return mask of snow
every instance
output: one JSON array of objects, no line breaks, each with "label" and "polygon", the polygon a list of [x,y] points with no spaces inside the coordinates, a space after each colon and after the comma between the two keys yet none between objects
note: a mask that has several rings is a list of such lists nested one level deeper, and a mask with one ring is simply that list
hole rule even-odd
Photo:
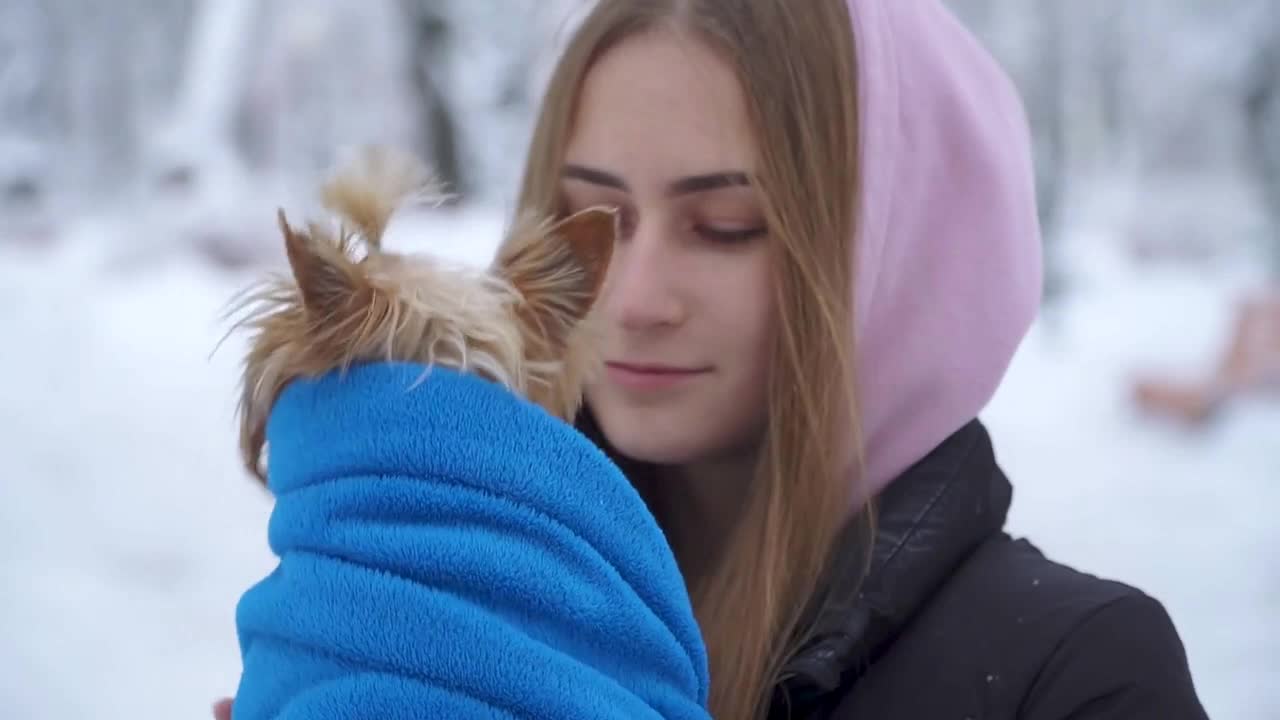
[{"label": "snow", "polygon": [[[94,717],[138,720],[207,717],[209,701],[234,690],[239,666],[232,612],[239,594],[273,566],[264,538],[270,502],[236,465],[233,407],[241,341],[234,337],[213,353],[228,324],[219,317],[231,295],[252,277],[213,268],[193,253],[173,252],[145,265],[112,261],[112,239],[130,234],[105,219],[72,228],[63,242],[45,250],[0,245],[0,377],[4,378],[0,434],[8,467],[0,491],[0,701],[5,717],[41,720]],[[1231,298],[1248,285],[1248,273],[1137,269],[1115,253],[1104,238],[1083,236],[1073,243],[1072,268],[1088,281],[1030,336],[986,417],[1016,489],[1012,526],[1061,560],[1135,584],[1164,601],[1185,639],[1198,686],[1213,718],[1275,718],[1280,702],[1274,681],[1280,652],[1280,567],[1274,557],[1280,534],[1270,512],[1280,498],[1280,403],[1243,403],[1202,435],[1136,417],[1126,404],[1125,383],[1137,368],[1195,372],[1222,338]],[[485,262],[504,224],[496,210],[430,210],[394,223],[388,244],[405,249],[432,249],[466,263]]]},{"label": "snow", "polygon": [[1280,398],[1243,400],[1203,433],[1142,417],[1128,401],[1129,384],[1138,372],[1161,372],[1171,377],[1195,377],[1209,369],[1230,328],[1230,313],[1237,299],[1257,287],[1256,266],[1247,259],[1215,269],[1138,268],[1117,255],[1103,238],[1074,238],[1076,271],[1089,282],[1028,339],[985,418],[991,427],[1000,460],[1016,486],[1011,526],[1058,560],[1137,586],[1163,602],[1183,636],[1198,689],[1212,718],[1270,718],[1280,715],[1280,579],[1280,530],[1268,510],[1280,497]]}]

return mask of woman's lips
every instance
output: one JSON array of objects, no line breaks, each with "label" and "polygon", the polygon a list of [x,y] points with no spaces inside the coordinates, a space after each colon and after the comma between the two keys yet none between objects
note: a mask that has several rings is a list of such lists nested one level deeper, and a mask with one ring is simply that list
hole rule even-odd
[{"label": "woman's lips", "polygon": [[679,367],[656,364],[628,363],[624,362],[607,362],[606,368],[609,379],[616,384],[631,391],[642,392],[651,392],[673,388],[709,372],[711,368]]}]

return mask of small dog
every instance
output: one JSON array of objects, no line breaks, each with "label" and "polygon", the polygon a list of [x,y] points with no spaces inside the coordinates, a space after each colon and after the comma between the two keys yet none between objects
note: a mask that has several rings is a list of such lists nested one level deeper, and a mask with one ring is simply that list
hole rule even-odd
[{"label": "small dog", "polygon": [[364,361],[402,361],[444,366],[478,374],[524,396],[558,418],[570,422],[580,406],[584,384],[601,366],[590,331],[590,311],[601,291],[616,237],[616,213],[604,207],[585,209],[559,221],[534,218],[519,219],[490,267],[482,271],[448,266],[437,259],[385,252],[382,237],[395,210],[412,196],[431,193],[428,173],[412,159],[382,150],[369,150],[355,163],[323,184],[321,203],[343,221],[335,231],[311,222],[305,231],[290,226],[282,209],[277,214],[292,277],[275,277],[243,294],[235,307],[248,313],[235,326],[253,331],[243,371],[239,413],[241,458],[247,470],[265,485],[265,427],[272,407],[280,391],[295,378],[314,377]]}]

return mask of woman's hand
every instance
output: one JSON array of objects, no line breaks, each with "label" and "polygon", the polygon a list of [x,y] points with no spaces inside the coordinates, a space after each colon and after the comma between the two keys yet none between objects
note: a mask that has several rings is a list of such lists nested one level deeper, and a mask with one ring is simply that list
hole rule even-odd
[{"label": "woman's hand", "polygon": [[232,714],[232,708],[233,698],[225,698],[216,702],[213,706],[213,717],[217,720],[231,720]]}]

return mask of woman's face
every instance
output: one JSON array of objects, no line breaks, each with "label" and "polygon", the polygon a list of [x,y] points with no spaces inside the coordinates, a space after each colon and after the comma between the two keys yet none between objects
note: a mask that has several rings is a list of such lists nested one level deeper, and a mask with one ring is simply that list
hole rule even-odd
[{"label": "woman's face", "polygon": [[705,46],[668,30],[632,37],[602,55],[585,78],[566,154],[562,185],[570,210],[603,204],[619,208],[623,226],[598,306],[607,372],[587,389],[587,400],[608,441],[624,456],[644,462],[679,465],[723,460],[750,449],[759,441],[765,425],[768,354],[774,330],[771,253],[757,189],[750,184],[756,152],[740,86],[730,66]]}]

